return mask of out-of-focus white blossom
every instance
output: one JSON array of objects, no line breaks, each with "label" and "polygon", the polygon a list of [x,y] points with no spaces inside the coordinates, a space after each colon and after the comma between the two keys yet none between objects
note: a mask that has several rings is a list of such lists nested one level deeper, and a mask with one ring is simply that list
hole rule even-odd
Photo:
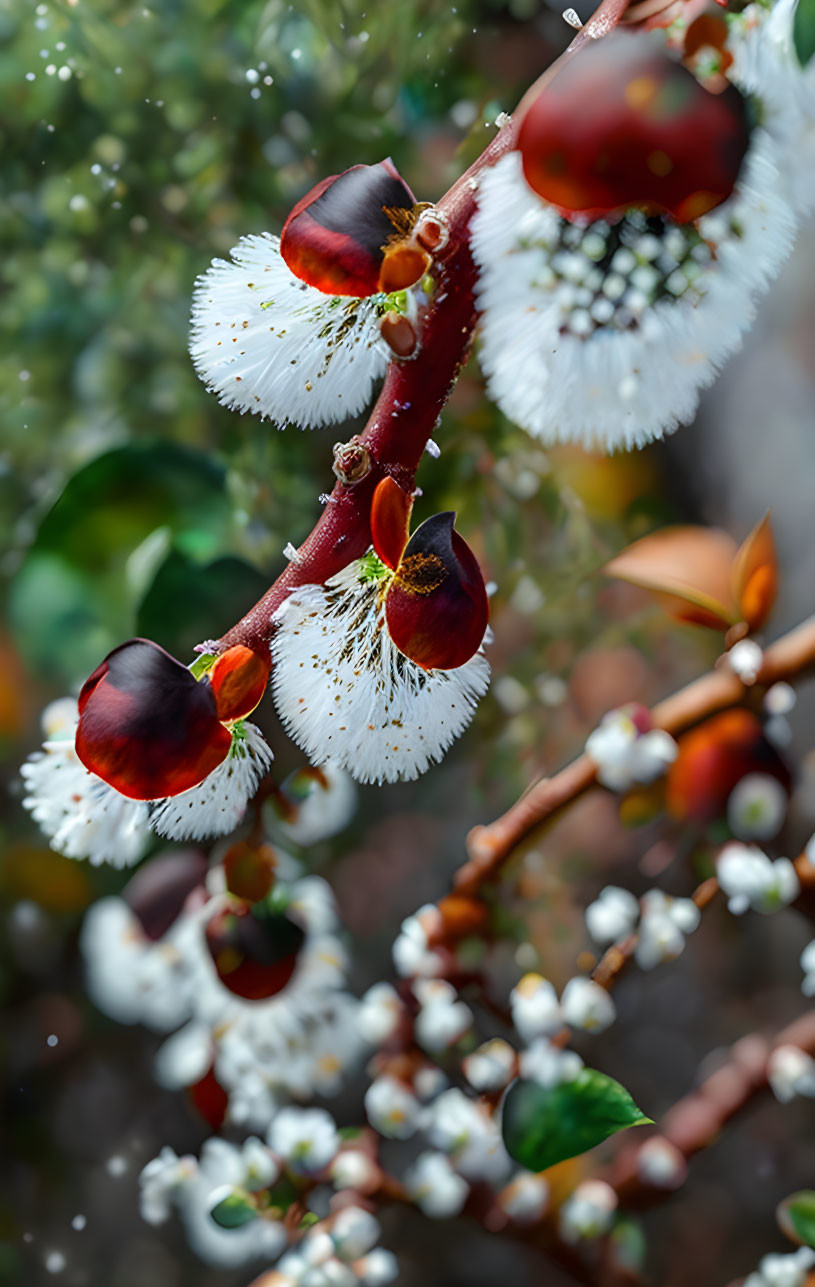
[{"label": "out-of-focus white blossom", "polygon": [[612,1024],[616,1017],[616,1008],[608,991],[592,980],[581,976],[575,976],[567,982],[561,997],[561,1007],[564,1021],[572,1027],[591,1032],[602,1032]]},{"label": "out-of-focus white blossom", "polygon": [[592,1240],[608,1232],[612,1224],[618,1201],[615,1191],[607,1183],[597,1180],[588,1180],[579,1185],[561,1207],[559,1215],[559,1232],[564,1241],[574,1244],[584,1240]]},{"label": "out-of-focus white blossom", "polygon": [[758,1270],[750,1274],[744,1281],[744,1287],[804,1287],[810,1271],[815,1264],[815,1251],[808,1247],[802,1247],[792,1254],[769,1254],[763,1257],[759,1264]]},{"label": "out-of-focus white blossom", "polygon": [[760,96],[762,108],[762,129],[770,139],[779,174],[779,193],[801,212],[808,212],[815,203],[815,68],[811,62],[802,68],[793,39],[793,23],[798,5],[796,0],[777,0],[775,4],[751,3],[739,14],[732,15],[729,25],[729,43],[736,60],[730,74],[741,90]]},{"label": "out-of-focus white blossom", "polygon": [[771,1053],[768,1061],[767,1074],[770,1085],[777,1099],[783,1103],[789,1102],[796,1097],[815,1098],[815,1061],[808,1053],[793,1045],[787,1044],[775,1048]]},{"label": "out-of-focus white blossom", "polygon": [[268,1135],[270,1147],[283,1158],[291,1169],[303,1174],[316,1174],[324,1170],[336,1155],[340,1145],[340,1138],[333,1118],[326,1110],[318,1108],[303,1109],[291,1106],[281,1109],[274,1118]]},{"label": "out-of-focus white blossom", "polygon": [[802,991],[805,996],[815,996],[815,938],[804,949],[800,958],[800,964],[805,976],[802,985]]},{"label": "out-of-focus white blossom", "polygon": [[360,1207],[350,1206],[342,1209],[334,1219],[331,1226],[331,1235],[337,1254],[343,1261],[352,1262],[371,1251],[378,1243],[381,1231],[377,1220],[369,1211]]},{"label": "out-of-focus white blossom", "polygon": [[421,1154],[405,1175],[405,1186],[409,1195],[425,1214],[432,1219],[447,1219],[459,1214],[469,1193],[469,1185],[453,1168],[448,1158],[442,1153],[429,1151]]},{"label": "out-of-focus white blossom", "polygon": [[575,1051],[563,1050],[553,1044],[547,1039],[543,1037],[535,1040],[520,1054],[520,1073],[523,1078],[535,1081],[548,1089],[575,1080],[584,1067],[583,1061]]},{"label": "out-of-focus white blossom", "polygon": [[447,981],[432,979],[417,979],[413,985],[413,991],[421,1006],[415,1021],[415,1035],[418,1044],[428,1052],[438,1052],[455,1044],[472,1028],[473,1016],[468,1006],[459,1000],[455,990]]},{"label": "out-of-focus white blossom", "polygon": [[165,1146],[157,1157],[151,1160],[144,1168],[140,1177],[140,1207],[142,1218],[151,1225],[159,1225],[169,1219],[173,1207],[176,1190],[192,1176],[197,1166],[194,1158],[190,1157],[179,1158],[171,1148]]},{"label": "out-of-focus white blossom", "polygon": [[562,1026],[563,1022],[560,1004],[554,987],[550,981],[536,973],[530,972],[523,976],[510,995],[510,1006],[513,1023],[523,1041],[527,1042],[539,1036],[555,1034]]},{"label": "out-of-focus white blossom", "polygon": [[224,1197],[235,1191],[250,1193],[273,1182],[279,1170],[277,1161],[259,1140],[251,1138],[241,1145],[212,1137],[203,1144],[200,1160],[190,1157],[179,1159],[167,1147],[143,1169],[140,1179],[142,1216],[149,1224],[163,1223],[173,1206],[178,1210],[192,1250],[206,1263],[223,1267],[235,1267],[262,1257],[274,1261],[284,1249],[289,1238],[282,1222],[260,1217],[236,1228],[222,1228],[213,1218],[211,1212]]},{"label": "out-of-focus white blossom", "polygon": [[486,1180],[495,1183],[505,1179],[511,1165],[496,1120],[488,1111],[457,1088],[451,1088],[438,1097],[428,1111],[425,1129],[430,1143],[449,1155],[456,1170],[472,1182]]},{"label": "out-of-focus white blossom", "polygon": [[383,1248],[376,1248],[366,1256],[361,1259],[354,1267],[360,1281],[364,1287],[384,1287],[397,1279],[399,1271],[397,1259],[393,1253]]},{"label": "out-of-focus white blossom", "polygon": [[521,1171],[499,1193],[499,1204],[508,1216],[518,1225],[530,1225],[536,1223],[542,1216],[547,1208],[549,1197],[549,1185],[544,1176]]},{"label": "out-of-focus white blossom", "polygon": [[365,1094],[365,1108],[368,1119],[374,1129],[387,1138],[405,1139],[414,1134],[418,1124],[420,1111],[420,1103],[406,1084],[389,1074],[375,1078]]},{"label": "out-of-focus white blossom", "polygon": [[686,935],[697,929],[700,919],[699,909],[691,899],[673,898],[656,889],[646,892],[641,901],[641,916],[635,958],[640,967],[647,970],[677,958],[684,949]]},{"label": "out-of-focus white blossom", "polygon": [[470,1085],[478,1092],[493,1092],[504,1088],[512,1077],[516,1060],[516,1053],[509,1043],[499,1038],[494,1038],[480,1046],[462,1061],[462,1070]]},{"label": "out-of-focus white blossom", "polygon": [[647,1140],[639,1149],[637,1155],[637,1170],[641,1181],[656,1188],[672,1190],[678,1188],[683,1182],[687,1173],[687,1165],[684,1157],[678,1148],[663,1136],[656,1135]]},{"label": "out-of-focus white blossom", "polygon": [[375,1186],[379,1175],[378,1168],[369,1154],[360,1149],[352,1148],[344,1148],[336,1155],[330,1167],[330,1177],[337,1190],[351,1189],[364,1193]]},{"label": "out-of-focus white blossom", "polygon": [[294,816],[277,816],[274,825],[286,841],[304,848],[309,847],[335,836],[345,829],[353,817],[357,803],[357,788],[351,776],[336,764],[328,762],[316,770],[298,770],[283,785],[282,790],[292,802]]},{"label": "out-of-focus white blossom", "polygon": [[673,738],[665,731],[648,727],[650,717],[644,708],[621,708],[607,713],[586,742],[586,753],[596,764],[598,781],[612,791],[624,793],[637,784],[648,784],[661,777],[677,756],[678,748]]},{"label": "out-of-focus white blossom", "polygon": [[617,886],[606,886],[600,893],[597,899],[587,907],[585,915],[587,930],[594,941],[601,945],[611,944],[629,936],[633,931],[639,917],[639,902],[629,891]]},{"label": "out-of-focus white blossom", "polygon": [[404,1009],[397,993],[393,986],[386,982],[379,982],[371,987],[362,997],[358,1015],[359,1030],[364,1040],[373,1046],[379,1046],[391,1036],[398,1026]]},{"label": "out-of-focus white blossom", "polygon": [[[338,1092],[347,1071],[358,1063],[363,1047],[355,1020],[359,1003],[344,990],[347,964],[330,887],[318,876],[277,882],[306,933],[293,976],[282,990],[267,1000],[247,1001],[229,991],[219,979],[204,937],[207,920],[222,904],[217,890],[223,883],[222,868],[210,872],[210,901],[186,908],[160,940],[147,940],[136,917],[122,899],[103,899],[88,911],[81,941],[91,998],[104,1012],[124,1023],[141,1023],[161,1033],[180,1028],[157,1053],[156,1068],[162,1085],[177,1088],[196,1083],[212,1065],[217,1081],[229,1095],[228,1120],[255,1130],[266,1130],[276,1110],[293,1098]],[[280,869],[297,873],[297,865],[279,850]]]},{"label": "out-of-focus white blossom", "polygon": [[750,773],[741,779],[730,794],[727,804],[727,820],[733,834],[741,841],[769,841],[778,834],[786,817],[788,801],[786,790],[774,776],[761,773]]},{"label": "out-of-focus white blossom", "polygon": [[767,914],[774,912],[794,901],[800,891],[800,884],[792,862],[784,857],[773,861],[757,847],[734,843],[724,846],[717,861],[717,874],[720,885],[727,897],[729,910],[737,916],[751,909]]},{"label": "out-of-focus white blossom", "polygon": [[751,685],[755,683],[763,662],[763,652],[759,644],[750,638],[740,640],[734,644],[727,654],[727,659],[731,669],[745,685]]},{"label": "out-of-focus white blossom", "polygon": [[437,907],[428,903],[402,922],[399,933],[393,945],[392,952],[395,968],[401,977],[412,977],[416,976],[433,977],[439,973],[443,964],[441,956],[429,948],[429,933],[432,929],[441,928],[442,919]]}]

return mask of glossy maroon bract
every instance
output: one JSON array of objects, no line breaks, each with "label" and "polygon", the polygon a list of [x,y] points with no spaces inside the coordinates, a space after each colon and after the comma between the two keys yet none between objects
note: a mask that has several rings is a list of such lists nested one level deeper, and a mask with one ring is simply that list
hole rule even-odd
[{"label": "glossy maroon bract", "polygon": [[214,693],[208,681],[197,681],[187,668],[151,640],[133,639],[113,650],[87,680],[80,693],[76,751],[84,766],[125,796],[148,801],[178,794],[197,785],[228,756],[233,736],[218,718]]},{"label": "glossy maroon bract", "polygon": [[419,526],[406,546],[393,581],[384,597],[388,633],[400,651],[424,669],[452,669],[464,665],[480,647],[488,624],[489,606],[483,578],[478,562],[466,542],[454,529],[455,513],[446,512],[431,517]]},{"label": "glossy maroon bract", "polygon": [[750,139],[747,101],[732,84],[716,94],[702,86],[693,74],[666,50],[662,34],[616,32],[588,43],[559,69],[527,110],[520,125],[518,140],[525,178],[534,191],[565,214],[597,219],[635,207],[670,215],[679,222],[692,221],[723,202],[734,189]]},{"label": "glossy maroon bract", "polygon": [[408,264],[402,273],[411,279],[383,285],[381,279],[387,243],[398,233],[400,220],[387,212],[403,212],[403,223],[416,203],[413,195],[389,158],[374,165],[357,165],[342,173],[322,180],[292,210],[283,227],[280,243],[281,254],[288,267],[301,280],[327,294],[365,298],[383,289],[396,289],[412,284],[424,270],[416,261],[417,272]]}]

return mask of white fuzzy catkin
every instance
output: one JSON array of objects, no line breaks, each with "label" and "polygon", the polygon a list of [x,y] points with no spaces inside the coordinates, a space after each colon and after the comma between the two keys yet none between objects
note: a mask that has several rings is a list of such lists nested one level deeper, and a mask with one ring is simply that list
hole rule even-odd
[{"label": "white fuzzy catkin", "polygon": [[480,273],[477,295],[481,316],[481,358],[490,394],[505,414],[542,442],[571,441],[608,451],[639,446],[693,418],[701,390],[712,383],[720,366],[738,347],[755,314],[754,302],[767,288],[790,250],[796,221],[780,188],[771,139],[758,129],[733,196],[691,227],[630,212],[619,224],[567,222],[524,182],[519,152],[511,152],[481,176],[471,242]]},{"label": "white fuzzy catkin", "polygon": [[291,422],[305,429],[342,421],[360,412],[367,405],[375,381],[383,376],[390,357],[379,338],[380,297],[359,298],[326,294],[295,277],[281,256],[278,237],[264,234],[244,237],[231,252],[231,261],[217,259],[196,283],[193,300],[190,350],[198,375],[224,405],[274,421],[281,428]]},{"label": "white fuzzy catkin", "polygon": [[361,578],[359,560],[329,580],[326,584],[297,587],[277,613],[278,627],[272,643],[274,697],[279,716],[290,735],[315,764],[331,759],[362,783],[414,779],[437,761],[471,721],[477,702],[488,686],[489,666],[481,650],[462,666],[451,670],[425,670],[397,650],[386,630],[379,583]]}]

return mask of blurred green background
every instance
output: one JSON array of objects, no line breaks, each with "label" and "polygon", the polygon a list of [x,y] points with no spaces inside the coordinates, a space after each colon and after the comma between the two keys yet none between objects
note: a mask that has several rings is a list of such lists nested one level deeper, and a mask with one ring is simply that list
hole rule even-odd
[{"label": "blurred green background", "polygon": [[[3,627],[0,637],[0,747],[4,775],[0,870],[6,1107],[10,1154],[0,1208],[0,1274],[8,1283],[177,1287],[248,1282],[250,1270],[221,1276],[194,1263],[177,1230],[150,1231],[136,1215],[137,1170],[164,1144],[197,1149],[204,1129],[180,1098],[157,1090],[149,1077],[154,1039],[104,1021],[84,999],[75,938],[87,902],[124,884],[124,875],[89,870],[49,852],[21,809],[17,765],[37,745],[40,708],[77,685],[112,646],[134,633],[148,634],[184,659],[198,639],[223,633],[283,568],[282,548],[307,534],[331,485],[331,442],[356,430],[285,434],[221,408],[195,377],[185,342],[194,277],[247,233],[278,229],[293,203],[323,175],[391,155],[420,200],[437,198],[494,134],[494,123],[571,36],[558,13],[532,0],[409,0],[367,7],[364,0],[168,0],[149,6],[93,0],[0,0],[0,497]],[[572,755],[607,708],[633,697],[650,702],[715,660],[717,639],[672,625],[640,595],[602,580],[601,563],[629,540],[669,520],[719,522],[741,537],[773,503],[785,581],[778,623],[812,611],[814,303],[811,234],[763,312],[747,348],[705,402],[697,424],[648,452],[606,460],[566,448],[544,452],[487,404],[475,362],[462,378],[437,434],[443,455],[422,465],[417,518],[450,507],[496,583],[494,685],[471,731],[441,768],[416,785],[365,791],[364,819],[321,853],[356,941],[359,985],[387,970],[388,946],[399,918],[444,890],[469,825],[503,810],[533,776]],[[621,991],[622,1028],[596,1048],[654,1116],[683,1092],[708,1048],[801,1009],[794,949],[779,949],[770,927],[748,928],[739,940],[724,922],[700,946],[696,963]],[[711,1249],[742,1273],[773,1243],[772,1199],[815,1178],[813,1147],[792,1170],[786,1143],[808,1120],[792,1106],[783,1137],[760,1114],[747,1143],[701,1164],[702,1184],[653,1221],[660,1284],[718,1284],[727,1278]],[[521,856],[508,882],[513,934],[532,939],[547,970],[570,969],[581,942],[580,911],[603,883],[643,872],[653,835],[630,837],[610,810],[593,806],[555,838]],[[485,1284],[510,1271],[520,1284],[542,1282],[540,1262],[466,1226],[426,1230],[415,1220],[385,1239],[403,1250],[406,1284]],[[300,760],[265,708],[261,716],[283,774]],[[66,1256],[57,1278],[46,1267],[54,1247]],[[771,974],[756,992],[757,953]],[[806,753],[810,706],[798,718]],[[81,1235],[69,1223],[77,1211],[88,1215]],[[810,785],[801,828],[815,812]]]}]

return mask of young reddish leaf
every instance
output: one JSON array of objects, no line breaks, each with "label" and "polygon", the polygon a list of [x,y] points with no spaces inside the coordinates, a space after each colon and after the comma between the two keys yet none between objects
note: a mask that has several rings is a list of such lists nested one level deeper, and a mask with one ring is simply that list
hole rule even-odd
[{"label": "young reddish leaf", "polygon": [[481,645],[489,618],[489,606],[482,574],[478,562],[467,544],[453,528],[455,516],[451,511],[427,519],[411,537],[385,599],[386,622],[391,639],[404,654],[425,669],[454,669],[468,661]]},{"label": "young reddish leaf", "polygon": [[246,999],[256,1001],[267,999],[281,991],[291,979],[297,964],[298,954],[305,940],[305,932],[284,911],[267,909],[263,904],[251,905],[244,903],[223,909],[209,920],[205,933],[206,943],[221,982],[233,993]]},{"label": "young reddish leaf", "polygon": [[663,36],[615,31],[600,40],[590,41],[552,77],[523,115],[518,138],[525,176],[532,189],[567,215],[577,213],[594,220],[636,205],[652,212],[666,212],[680,222],[692,221],[724,201],[732,192],[750,140],[746,101],[732,84],[718,95],[704,88],[687,68],[665,51]]},{"label": "young reddish leaf", "polygon": [[378,557],[392,570],[396,570],[408,541],[409,523],[413,500],[389,475],[376,486],[372,502],[370,522],[373,547]]},{"label": "young reddish leaf", "polygon": [[767,774],[776,778],[788,792],[791,784],[789,769],[765,736],[759,719],[747,710],[735,709],[715,715],[678,739],[678,756],[668,770],[666,785],[666,803],[669,814],[678,820],[706,824],[725,816],[728,798],[739,781],[749,773]]},{"label": "young reddish leaf", "polygon": [[232,737],[218,719],[214,694],[208,682],[197,682],[188,669],[153,642],[135,638],[112,651],[85,683],[80,693],[76,751],[83,765],[125,796],[146,801],[176,795],[198,784],[228,756]]},{"label": "young reddish leaf", "polygon": [[286,220],[281,234],[280,249],[284,261],[297,277],[327,294],[363,297],[379,292],[385,245],[396,229],[386,210],[412,210],[415,198],[396,170],[391,160],[387,159],[373,166],[357,165],[341,174],[324,179],[295,206]]},{"label": "young reddish leaf", "polygon": [[765,622],[773,607],[778,593],[779,579],[778,562],[769,512],[756,526],[738,550],[733,570],[733,581],[735,598],[744,619],[752,631],[758,629]]},{"label": "young reddish leaf", "polygon": [[215,697],[218,718],[222,721],[233,721],[244,717],[251,713],[262,699],[268,680],[271,662],[243,645],[235,645],[219,656],[207,675]]},{"label": "young reddish leaf", "polygon": [[605,573],[657,593],[667,610],[678,620],[725,629],[739,620],[739,612],[733,601],[732,570],[737,545],[728,534],[719,530],[688,526],[661,529],[636,541],[605,565]]}]

